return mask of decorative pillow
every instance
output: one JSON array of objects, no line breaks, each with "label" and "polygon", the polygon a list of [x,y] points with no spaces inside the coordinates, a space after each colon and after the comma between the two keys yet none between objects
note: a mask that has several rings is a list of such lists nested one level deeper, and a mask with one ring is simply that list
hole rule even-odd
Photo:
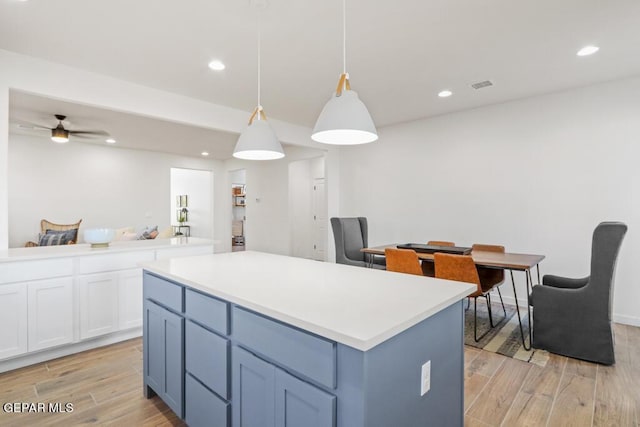
[{"label": "decorative pillow", "polygon": [[138,237],[137,233],[133,232],[126,232],[121,235],[119,240],[122,241],[129,241],[136,240]]},{"label": "decorative pillow", "polygon": [[155,227],[148,227],[144,229],[140,235],[139,234],[138,240],[142,240],[153,239],[157,236],[158,232],[157,230],[158,226],[153,226]]},{"label": "decorative pillow", "polygon": [[118,228],[115,232],[114,241],[123,240],[133,240],[131,239],[124,239],[125,235],[127,234],[134,233],[135,236],[135,228],[133,227],[123,227],[122,228]]},{"label": "decorative pillow", "polygon": [[158,236],[155,238],[169,238],[173,237],[173,231],[172,227],[167,227],[167,228],[159,232]]},{"label": "decorative pillow", "polygon": [[39,246],[44,246],[65,245],[69,244],[75,240],[77,235],[78,229],[75,229],[64,231],[51,230],[47,229],[44,235],[41,234],[39,238]]}]

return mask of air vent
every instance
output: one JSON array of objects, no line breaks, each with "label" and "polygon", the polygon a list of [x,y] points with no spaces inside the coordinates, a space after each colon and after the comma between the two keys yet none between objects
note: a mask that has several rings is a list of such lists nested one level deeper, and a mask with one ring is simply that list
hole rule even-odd
[{"label": "air vent", "polygon": [[471,85],[471,87],[477,90],[483,88],[493,86],[493,84],[491,81],[487,80],[479,82],[478,82]]}]

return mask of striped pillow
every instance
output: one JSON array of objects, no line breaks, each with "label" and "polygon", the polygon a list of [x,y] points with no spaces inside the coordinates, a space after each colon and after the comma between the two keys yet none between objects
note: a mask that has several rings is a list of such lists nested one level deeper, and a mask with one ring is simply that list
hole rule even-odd
[{"label": "striped pillow", "polygon": [[67,230],[65,231],[60,231],[47,229],[44,235],[41,234],[39,240],[39,246],[67,245],[76,240],[78,229]]}]

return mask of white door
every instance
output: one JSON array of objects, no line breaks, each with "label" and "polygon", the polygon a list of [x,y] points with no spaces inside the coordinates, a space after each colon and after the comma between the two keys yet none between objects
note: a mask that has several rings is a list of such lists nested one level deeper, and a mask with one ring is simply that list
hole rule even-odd
[{"label": "white door", "polygon": [[78,280],[79,290],[80,322],[80,338],[85,339],[113,332],[118,329],[118,273],[102,273],[96,274],[79,276]]},{"label": "white door", "polygon": [[119,323],[119,329],[123,330],[142,326],[143,314],[143,277],[141,269],[132,269],[119,272],[118,277]]},{"label": "white door", "polygon": [[0,285],[0,359],[2,359],[27,352],[27,286],[24,282],[19,284]]},{"label": "white door", "polygon": [[50,279],[31,282],[27,284],[28,296],[28,351],[34,351],[72,342],[73,338],[73,278]]},{"label": "white door", "polygon": [[326,261],[326,244],[328,227],[327,229],[327,209],[325,187],[325,178],[315,178],[313,184],[312,208],[313,222],[313,259],[322,261]]}]

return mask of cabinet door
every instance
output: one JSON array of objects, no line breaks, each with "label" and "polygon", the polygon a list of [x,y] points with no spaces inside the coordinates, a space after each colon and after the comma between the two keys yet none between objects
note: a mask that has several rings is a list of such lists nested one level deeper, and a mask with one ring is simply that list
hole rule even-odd
[{"label": "cabinet door", "polygon": [[233,347],[232,354],[233,365],[232,372],[232,392],[233,398],[232,413],[233,427],[273,427],[275,422],[274,415],[274,401],[275,367],[269,363],[265,362],[239,347]]},{"label": "cabinet door", "polygon": [[79,276],[78,281],[79,286],[80,326],[80,338],[85,339],[98,336],[109,333],[114,332],[118,329],[118,292],[117,273],[104,273],[100,274],[86,275]]},{"label": "cabinet door", "polygon": [[0,359],[2,359],[27,352],[27,286],[24,282],[18,284],[0,285]]},{"label": "cabinet door", "polygon": [[119,329],[123,330],[141,326],[143,314],[143,306],[142,302],[143,298],[143,277],[141,269],[132,269],[123,271],[118,274],[118,290],[119,310],[118,314],[119,324]]},{"label": "cabinet door", "polygon": [[147,300],[144,303],[145,328],[144,335],[144,364],[145,384],[152,388],[179,417],[183,419],[184,371],[183,342],[184,330],[184,319]]},{"label": "cabinet door", "polygon": [[280,427],[335,427],[335,413],[336,397],[329,394],[279,369],[276,369],[275,380],[275,426]]},{"label": "cabinet door", "polygon": [[28,350],[33,351],[68,343],[73,342],[73,278],[67,278],[43,280],[28,283]]}]

